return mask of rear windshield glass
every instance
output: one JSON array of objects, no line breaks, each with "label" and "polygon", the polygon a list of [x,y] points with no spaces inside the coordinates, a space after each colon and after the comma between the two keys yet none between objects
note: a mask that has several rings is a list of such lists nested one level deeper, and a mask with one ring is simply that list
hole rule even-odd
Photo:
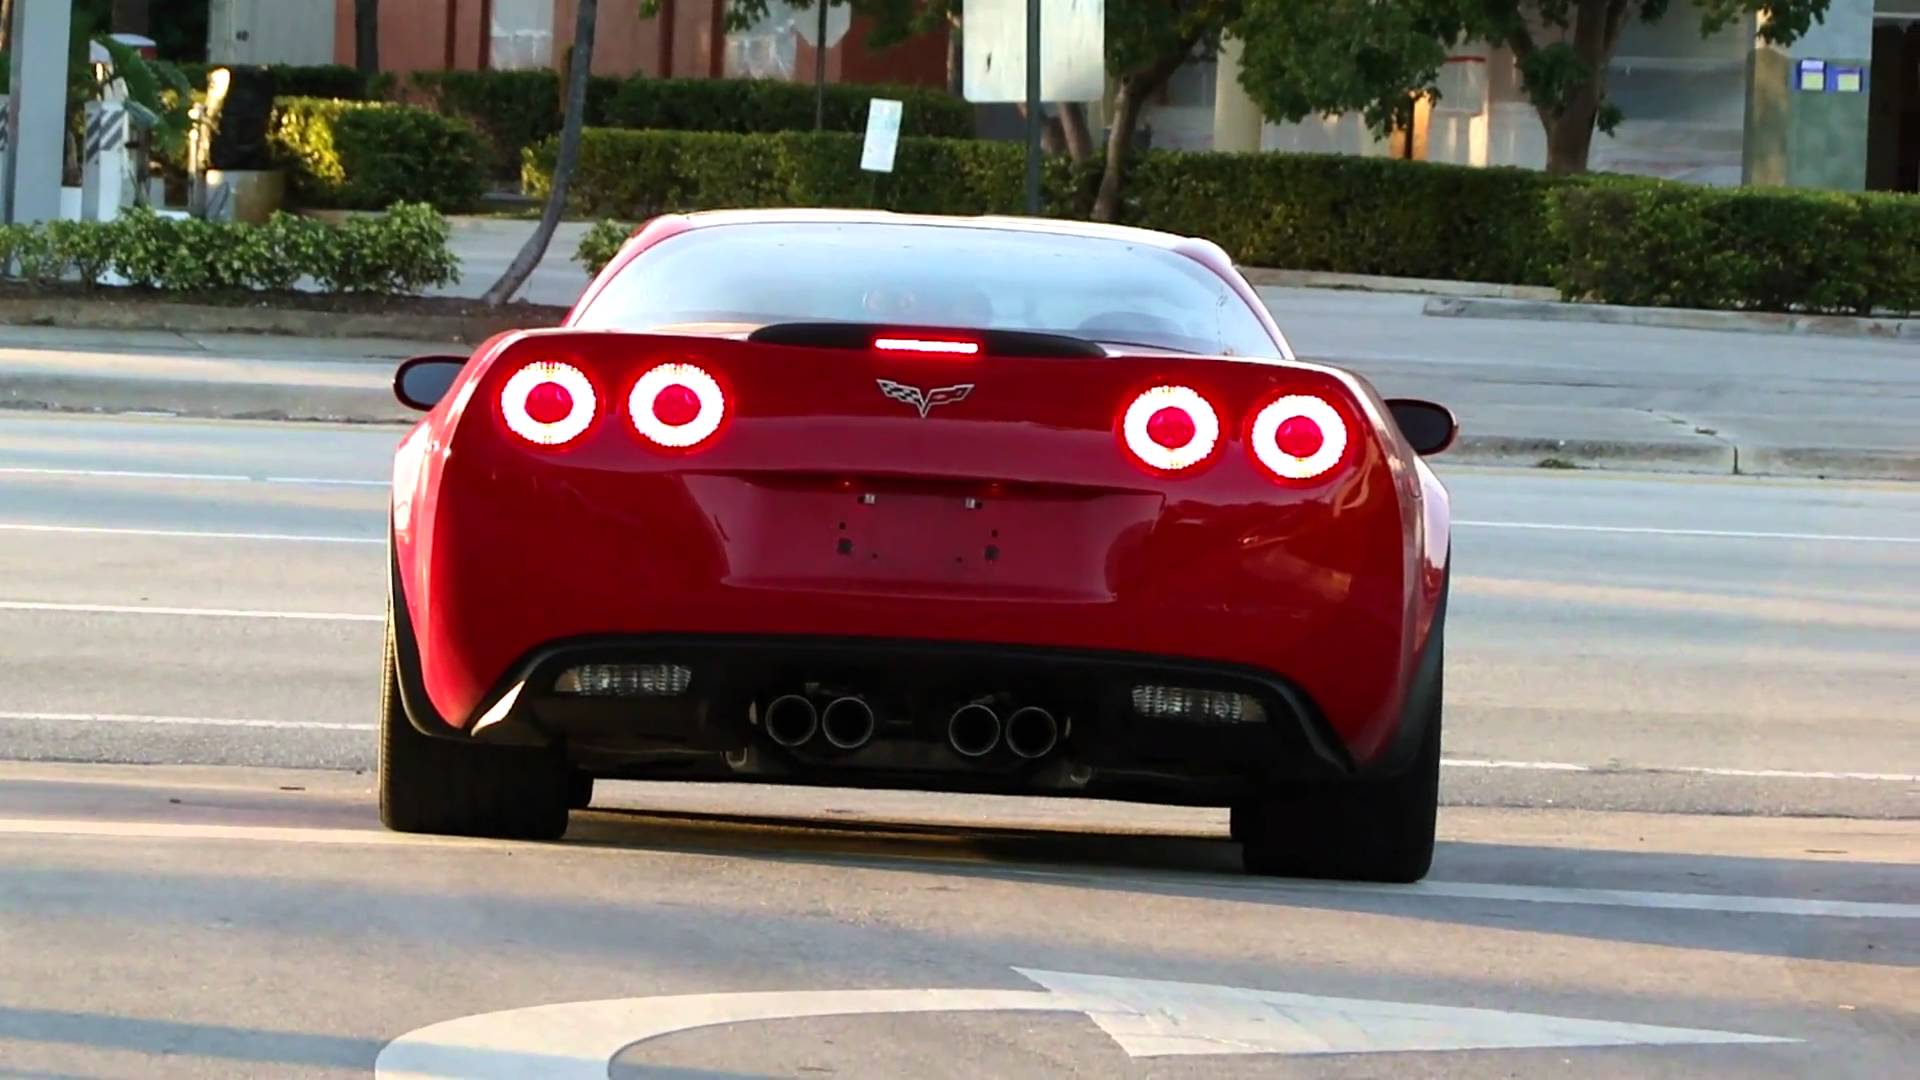
[{"label": "rear windshield glass", "polygon": [[1122,240],[1000,230],[904,224],[785,223],[708,226],[661,241],[617,275],[576,321],[581,328],[645,331],[724,332],[786,322],[824,321],[1062,333],[1108,343],[1207,354],[1278,358],[1281,352],[1253,311],[1216,273],[1187,256]]}]

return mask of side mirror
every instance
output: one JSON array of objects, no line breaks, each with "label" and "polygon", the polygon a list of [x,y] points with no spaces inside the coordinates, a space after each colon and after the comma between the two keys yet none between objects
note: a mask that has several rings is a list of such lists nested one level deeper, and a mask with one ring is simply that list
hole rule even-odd
[{"label": "side mirror", "polygon": [[1404,436],[1416,452],[1424,456],[1441,453],[1452,445],[1458,432],[1457,420],[1451,410],[1435,403],[1413,399],[1391,399],[1386,402],[1388,409]]},{"label": "side mirror", "polygon": [[393,384],[396,397],[403,404],[419,411],[430,411],[446,394],[467,362],[467,358],[453,355],[429,355],[411,358],[403,362],[396,371]]}]

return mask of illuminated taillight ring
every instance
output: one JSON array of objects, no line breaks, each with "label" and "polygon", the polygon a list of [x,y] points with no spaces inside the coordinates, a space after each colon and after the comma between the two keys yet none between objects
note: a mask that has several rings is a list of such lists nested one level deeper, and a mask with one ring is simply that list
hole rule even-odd
[{"label": "illuminated taillight ring", "polygon": [[[633,426],[643,437],[660,446],[672,449],[684,449],[698,445],[717,432],[726,415],[727,403],[725,395],[718,382],[703,369],[688,363],[665,363],[652,368],[640,377],[629,394],[628,409]],[[683,386],[692,391],[698,404],[697,412],[684,423],[668,423],[656,415],[655,404],[661,393],[676,386]]]},{"label": "illuminated taillight ring", "polygon": [[[577,438],[587,430],[596,415],[598,404],[593,384],[579,369],[564,363],[543,361],[528,364],[513,374],[502,389],[501,402],[504,419],[509,429],[528,441],[543,446],[560,446]],[[539,420],[529,412],[529,401],[535,391],[547,384],[554,384],[566,393],[569,404],[565,415],[553,420]]]},{"label": "illuminated taillight ring", "polygon": [[[1122,434],[1127,447],[1141,462],[1152,468],[1168,472],[1179,472],[1206,461],[1219,442],[1220,425],[1217,413],[1205,398],[1191,388],[1174,385],[1163,385],[1147,390],[1134,399],[1122,418]],[[1149,434],[1149,424],[1157,413],[1169,408],[1181,410],[1192,423],[1191,437],[1183,445],[1171,447],[1163,445]]]},{"label": "illuminated taillight ring", "polygon": [[[1337,411],[1323,399],[1309,395],[1291,395],[1274,400],[1255,415],[1250,434],[1253,452],[1260,463],[1279,477],[1291,480],[1309,480],[1327,473],[1341,461],[1346,451],[1348,436],[1346,423]],[[1321,439],[1319,448],[1305,457],[1285,452],[1280,446],[1279,435],[1282,425],[1297,417],[1309,420],[1319,428]]]}]

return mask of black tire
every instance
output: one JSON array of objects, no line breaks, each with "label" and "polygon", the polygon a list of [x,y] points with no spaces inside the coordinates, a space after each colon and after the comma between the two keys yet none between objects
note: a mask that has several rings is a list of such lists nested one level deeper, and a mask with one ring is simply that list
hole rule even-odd
[{"label": "black tire", "polygon": [[1423,740],[1411,765],[1401,774],[1386,778],[1302,787],[1232,808],[1231,834],[1242,843],[1245,871],[1255,875],[1394,883],[1415,883],[1430,871],[1435,847],[1441,752],[1441,692],[1436,679]]},{"label": "black tire", "polygon": [[587,809],[591,804],[595,789],[595,778],[587,773],[575,770],[570,773],[568,784],[568,804],[571,809]]},{"label": "black tire", "polygon": [[381,821],[386,828],[399,832],[527,840],[553,840],[563,836],[568,824],[569,770],[563,757],[554,750],[488,746],[427,735],[415,729],[403,710],[398,680],[394,624],[390,613],[383,667],[384,689],[377,780]]}]

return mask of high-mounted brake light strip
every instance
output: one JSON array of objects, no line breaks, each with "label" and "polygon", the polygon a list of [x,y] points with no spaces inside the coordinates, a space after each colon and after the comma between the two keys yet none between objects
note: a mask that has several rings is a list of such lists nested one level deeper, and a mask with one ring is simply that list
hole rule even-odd
[{"label": "high-mounted brake light strip", "polygon": [[874,348],[883,351],[954,355],[978,355],[982,348],[977,342],[895,337],[882,337],[875,340]]}]

